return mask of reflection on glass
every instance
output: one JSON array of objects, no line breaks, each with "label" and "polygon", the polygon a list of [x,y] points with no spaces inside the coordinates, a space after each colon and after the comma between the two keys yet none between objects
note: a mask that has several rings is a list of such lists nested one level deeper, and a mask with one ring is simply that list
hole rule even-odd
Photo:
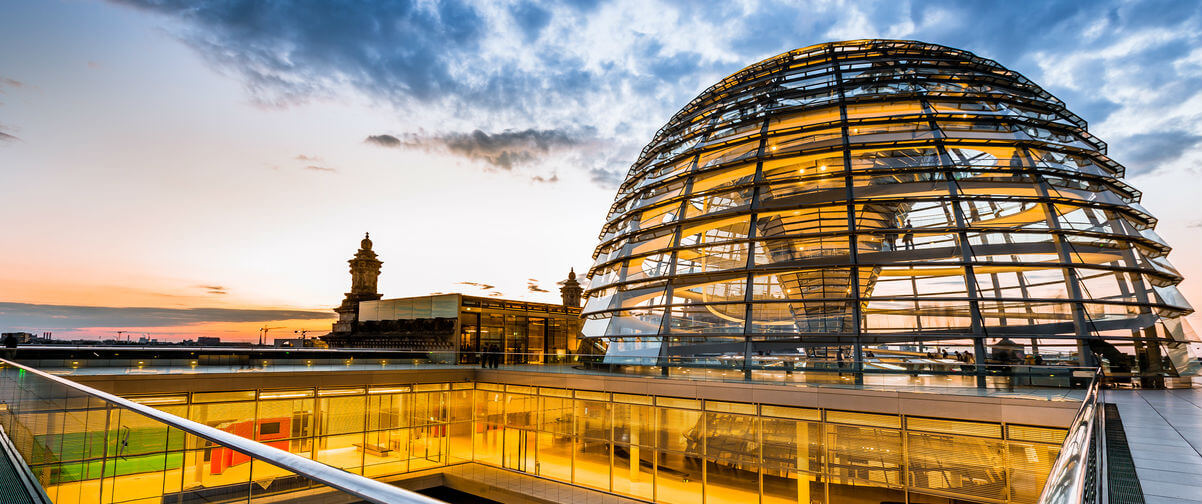
[{"label": "reflection on glass", "polygon": [[[313,389],[286,392],[296,397],[280,398],[281,391],[255,391],[243,396],[258,400],[195,403],[183,395],[179,404],[163,404],[162,409],[203,419],[210,424],[354,473],[380,479],[465,462],[478,463],[635,498],[665,502],[779,503],[872,502],[1035,502],[1058,452],[1063,430],[997,424],[655,396],[482,383],[380,386],[336,391]],[[27,451],[33,472],[56,503],[97,502],[265,501],[299,489],[325,490],[286,471],[193,436],[186,436],[133,413],[80,401],[78,407],[53,412],[28,423],[34,435],[13,437]],[[20,419],[0,409],[0,420],[8,427]],[[191,394],[203,401],[211,396]]]}]

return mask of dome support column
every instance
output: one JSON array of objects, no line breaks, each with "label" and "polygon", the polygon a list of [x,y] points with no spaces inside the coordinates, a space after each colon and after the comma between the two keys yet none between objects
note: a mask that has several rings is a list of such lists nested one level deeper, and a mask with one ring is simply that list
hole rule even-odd
[{"label": "dome support column", "polygon": [[980,295],[974,265],[974,257],[966,230],[968,224],[962,206],[961,188],[955,177],[953,164],[944,142],[944,137],[934,117],[934,109],[925,97],[919,100],[934,138],[934,142],[939,158],[939,162],[945,178],[956,229],[956,239],[964,271],[964,282],[970,310],[976,380],[977,388],[986,388],[986,350],[985,346],[986,326],[980,307]]},{"label": "dome support column", "polygon": [[[1078,362],[1080,366],[1094,367],[1100,365],[1086,340],[1092,337],[1089,330],[1092,324],[1087,322],[1087,313],[1082,302],[1082,290],[1075,269],[1071,267],[1072,259],[1068,249],[1073,245],[1066,240],[1060,224],[1059,214],[1051,195],[1054,190],[1043,175],[1036,170],[1031,170],[1038,193],[1043,205],[1047,224],[1054,237],[1054,245],[1059,261],[1064,265],[1062,269],[1068,291],[1073,320],[1074,330],[1077,342]],[[1033,165],[1033,161],[1024,149],[1025,160]]]},{"label": "dome support column", "polygon": [[853,341],[852,364],[855,385],[863,385],[863,345],[862,341],[863,319],[863,303],[861,291],[860,274],[856,228],[856,216],[849,133],[847,106],[839,60],[832,44],[828,50],[838,93],[844,172],[848,241],[848,258],[850,265],[850,295],[852,299],[852,317]]}]

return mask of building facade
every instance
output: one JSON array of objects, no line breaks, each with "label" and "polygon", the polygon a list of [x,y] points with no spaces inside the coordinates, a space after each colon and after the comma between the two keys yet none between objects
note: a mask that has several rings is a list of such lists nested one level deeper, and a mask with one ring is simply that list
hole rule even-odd
[{"label": "building facade", "polygon": [[358,308],[358,321],[354,331],[333,332],[321,338],[334,348],[377,348],[443,354],[442,359],[476,363],[480,353],[504,353],[503,363],[537,363],[560,360],[575,352],[578,332],[582,323],[579,307],[453,294],[447,294],[360,302]]},{"label": "building facade", "polygon": [[334,310],[339,317],[333,328],[335,332],[349,332],[353,331],[358,320],[358,305],[360,301],[378,300],[383,296],[377,292],[377,283],[382,263],[372,249],[372,244],[369,233],[365,233],[365,237],[361,242],[361,247],[349,261],[352,284],[351,291],[347,293],[341,305]]},{"label": "building facade", "polygon": [[365,237],[359,250],[351,260],[352,288],[340,306],[334,309],[340,315],[330,333],[320,338],[329,346],[339,348],[370,348],[399,350],[438,355],[441,361],[478,362],[483,353],[504,353],[503,363],[541,363],[565,359],[577,349],[577,337],[582,325],[580,317],[582,289],[571,271],[561,290],[563,304],[542,303],[455,294],[443,294],[405,298],[385,299],[376,291],[381,262],[373,251],[370,239]]},{"label": "building facade", "polygon": [[1157,220],[1139,204],[1141,193],[1123,181],[1124,167],[1107,155],[1107,147],[1061,101],[1018,73],[965,51],[912,41],[865,40],[815,45],[755,63],[707,89],[675,115],[646,146],[621,185],[602,230],[586,296],[584,336],[605,342],[611,355],[738,356],[748,363],[755,357],[844,355],[859,362],[867,346],[959,345],[983,359],[991,344],[1007,338],[1036,354],[1053,352],[1086,365],[1100,356],[1117,369],[1150,376],[1192,372],[1187,342],[1198,341],[1183,317],[1193,311],[1175,287],[1183,279],[1165,258],[1171,248],[1153,231]]}]

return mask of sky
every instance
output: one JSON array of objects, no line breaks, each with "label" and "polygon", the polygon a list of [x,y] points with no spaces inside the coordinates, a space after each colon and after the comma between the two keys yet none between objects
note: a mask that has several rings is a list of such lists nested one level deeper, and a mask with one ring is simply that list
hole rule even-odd
[{"label": "sky", "polygon": [[1168,257],[1186,278],[1181,291],[1195,303],[1202,298],[1202,213],[1198,209],[1202,155],[1202,3],[1194,1],[1065,1],[699,2],[669,1],[335,2],[122,0],[109,2],[0,0],[0,295],[0,331],[53,332],[56,338],[114,338],[119,330],[166,340],[211,336],[250,341],[261,327],[273,327],[271,338],[306,329],[323,334],[350,283],[346,263],[368,231],[383,264],[379,290],[388,298],[451,292],[553,302],[570,267],[585,272],[617,185],[643,145],[678,110],[706,87],[747,65],[792,49],[829,41],[868,38],[914,39],[966,49],[1022,73],[1066,102],[1109,147],[1110,156],[1127,167],[1127,182],[1143,192],[1142,204],[1160,219],[1157,230],[1175,249]]}]

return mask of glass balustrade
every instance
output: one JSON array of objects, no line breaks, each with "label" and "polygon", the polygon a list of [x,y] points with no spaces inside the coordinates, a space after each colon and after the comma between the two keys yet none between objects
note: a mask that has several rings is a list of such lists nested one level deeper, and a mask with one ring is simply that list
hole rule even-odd
[{"label": "glass balustrade", "polygon": [[[1029,426],[646,395],[525,386],[479,381],[473,382],[179,393],[132,396],[128,400],[358,475],[385,480],[451,465],[474,462],[630,497],[661,502],[901,502],[1035,502],[1060,448],[1065,430]],[[0,381],[6,407],[0,419],[55,502],[241,502],[294,491],[318,493],[326,488],[262,461],[7,366]]]}]

